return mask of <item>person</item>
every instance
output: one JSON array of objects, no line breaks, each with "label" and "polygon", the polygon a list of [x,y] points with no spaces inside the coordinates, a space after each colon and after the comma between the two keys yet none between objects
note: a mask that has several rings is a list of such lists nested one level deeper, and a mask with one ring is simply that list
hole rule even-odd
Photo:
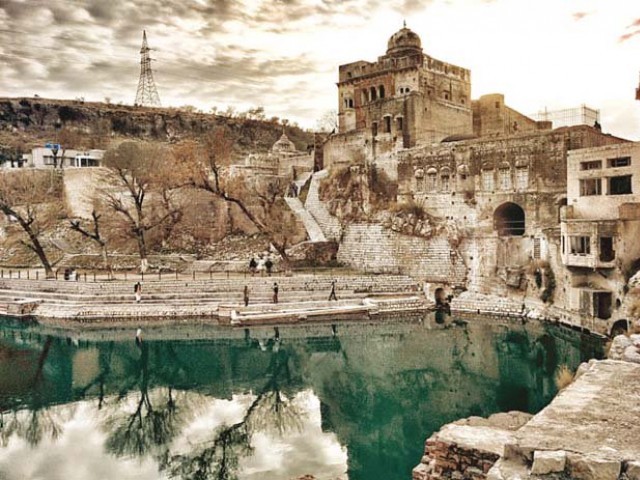
[{"label": "person", "polygon": [[250,260],[249,265],[249,269],[253,277],[255,274],[257,266],[257,263],[254,257],[253,256]]},{"label": "person", "polygon": [[140,346],[142,343],[142,332],[141,328],[138,328],[136,332],[135,341],[136,345]]},{"label": "person", "polygon": [[337,301],[336,290],[336,284],[337,282],[334,278],[331,283],[331,289],[329,297],[329,301],[333,300],[336,301]]},{"label": "person", "polygon": [[258,260],[257,265],[257,271],[259,272],[260,276],[263,276],[265,268],[265,261],[261,254]]},{"label": "person", "polygon": [[273,289],[273,303],[277,304],[278,303],[278,299],[279,287],[277,283],[278,282],[274,282]]},{"label": "person", "polygon": [[134,287],[134,290],[136,303],[140,303],[141,299],[141,296],[142,286],[140,282],[137,282]]},{"label": "person", "polygon": [[249,290],[247,285],[245,285],[243,295],[245,308],[249,303]]},{"label": "person", "polygon": [[272,276],[271,275],[273,264],[272,260],[268,257],[265,262],[265,265],[268,276]]}]

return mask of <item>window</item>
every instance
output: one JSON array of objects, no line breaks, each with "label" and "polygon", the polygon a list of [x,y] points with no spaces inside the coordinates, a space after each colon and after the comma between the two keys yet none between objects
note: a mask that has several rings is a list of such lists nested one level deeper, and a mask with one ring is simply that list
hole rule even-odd
[{"label": "window", "polygon": [[391,133],[391,118],[390,116],[386,116],[384,117],[385,133]]},{"label": "window", "polygon": [[444,92],[446,93],[444,93],[444,98],[445,100],[449,100],[449,93]]},{"label": "window", "polygon": [[608,165],[608,167],[612,168],[630,166],[631,164],[631,157],[621,157],[617,158],[607,159]]},{"label": "window", "polygon": [[432,192],[436,190],[437,182],[437,177],[436,179],[437,172],[434,168],[430,168],[427,172],[427,184],[426,186],[427,190]]},{"label": "window", "polygon": [[441,185],[441,191],[444,192],[449,192],[450,190],[450,170],[446,167],[441,169],[440,175]]},{"label": "window", "polygon": [[499,186],[500,190],[507,190],[511,189],[511,174],[509,166],[501,166],[498,172],[498,176]]},{"label": "window", "polygon": [[494,189],[494,181],[493,170],[483,170],[481,175],[482,179],[483,190],[488,191],[493,191]]},{"label": "window", "polygon": [[600,195],[602,194],[601,189],[601,178],[596,178],[592,179],[580,179],[580,196],[587,196]]},{"label": "window", "polygon": [[528,186],[528,167],[516,167],[516,186],[519,191],[527,190]]},{"label": "window", "polygon": [[378,132],[378,126],[377,122],[373,122],[372,125],[372,136],[375,137],[377,136]]},{"label": "window", "polygon": [[593,161],[581,162],[580,165],[580,170],[590,170],[601,169],[602,167],[602,161],[598,160],[597,161]]},{"label": "window", "polygon": [[384,97],[385,99],[385,89],[383,85],[379,86],[379,98],[383,99]]},{"label": "window", "polygon": [[576,255],[590,255],[590,237],[586,236],[570,236],[570,253]]},{"label": "window", "polygon": [[396,124],[397,130],[399,133],[403,133],[403,117],[398,117],[396,120]]},{"label": "window", "polygon": [[612,262],[615,258],[615,252],[613,248],[613,237],[600,237],[599,242],[599,260],[603,262]]},{"label": "window", "polygon": [[631,175],[621,176],[611,177],[608,179],[609,183],[609,195],[618,195],[631,194],[632,190]]},{"label": "window", "polygon": [[371,101],[375,101],[377,98],[377,92],[375,87],[371,87],[370,90],[370,99]]}]

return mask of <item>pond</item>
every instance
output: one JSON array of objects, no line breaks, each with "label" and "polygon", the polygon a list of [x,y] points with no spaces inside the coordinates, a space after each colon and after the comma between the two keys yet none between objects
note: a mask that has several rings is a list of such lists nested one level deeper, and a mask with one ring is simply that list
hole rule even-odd
[{"label": "pond", "polygon": [[445,423],[464,417],[513,410],[538,412],[555,396],[554,374],[560,364],[575,369],[582,360],[601,356],[601,345],[594,338],[560,327],[515,321],[479,319],[443,329],[420,321],[232,329],[212,326],[145,328],[141,343],[134,342],[135,330],[60,331],[18,324],[0,319],[0,479],[49,479],[260,479],[289,480],[309,474],[319,479],[382,480],[410,480],[411,470],[421,459],[425,439]]}]

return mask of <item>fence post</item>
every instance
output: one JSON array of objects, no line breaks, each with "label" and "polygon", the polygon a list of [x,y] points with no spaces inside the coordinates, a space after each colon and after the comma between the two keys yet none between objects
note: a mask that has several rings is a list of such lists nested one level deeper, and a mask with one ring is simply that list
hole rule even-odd
[{"label": "fence post", "polygon": [[27,278],[29,281],[30,277],[30,272],[31,271],[27,270]]},{"label": "fence post", "polygon": [[88,273],[84,272],[84,281],[86,284],[87,280],[87,274]]},{"label": "fence post", "polygon": [[39,280],[39,271],[36,271],[36,280]]},{"label": "fence post", "polygon": [[93,282],[96,282],[96,273],[94,270],[93,275]]}]

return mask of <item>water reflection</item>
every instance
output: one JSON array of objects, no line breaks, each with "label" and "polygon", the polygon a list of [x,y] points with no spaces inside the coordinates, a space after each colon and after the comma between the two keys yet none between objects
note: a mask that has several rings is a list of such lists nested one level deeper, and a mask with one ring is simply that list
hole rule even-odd
[{"label": "water reflection", "polygon": [[99,478],[190,479],[289,479],[309,473],[324,478],[391,479],[410,478],[410,468],[419,460],[424,438],[448,421],[473,414],[482,415],[513,409],[536,412],[554,395],[553,374],[561,362],[575,368],[579,362],[598,353],[598,344],[574,332],[535,325],[478,325],[432,330],[422,324],[341,326],[337,338],[330,328],[255,330],[237,339],[224,338],[230,331],[208,332],[208,339],[182,341],[148,340],[136,345],[132,336],[127,340],[71,341],[29,328],[0,328],[0,479],[60,478]]}]

